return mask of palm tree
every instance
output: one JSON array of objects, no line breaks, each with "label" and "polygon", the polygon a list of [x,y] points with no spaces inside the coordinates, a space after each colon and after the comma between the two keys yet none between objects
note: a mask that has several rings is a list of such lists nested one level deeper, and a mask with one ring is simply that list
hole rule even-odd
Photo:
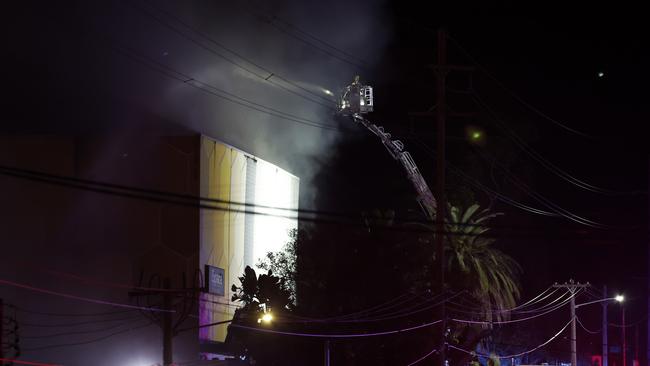
[{"label": "palm tree", "polygon": [[[504,320],[508,315],[507,309],[514,307],[520,295],[519,276],[521,268],[515,260],[493,246],[496,240],[485,235],[489,232],[489,220],[501,215],[486,209],[480,210],[480,206],[476,203],[471,205],[464,211],[457,207],[448,205],[448,215],[445,225],[445,248],[446,290],[464,291],[469,294],[473,303],[473,310],[475,317],[486,322]],[[431,244],[435,242],[435,228],[430,224],[415,224],[434,232],[421,239],[426,243]]]},{"label": "palm tree", "polygon": [[447,234],[445,249],[446,259],[446,270],[451,287],[465,289],[476,304],[476,308],[485,321],[499,321],[507,318],[507,310],[514,307],[520,295],[519,275],[522,269],[515,260],[493,246],[495,239],[485,236],[489,230],[488,221],[500,215],[487,209],[480,210],[479,204],[473,204],[463,211],[457,207],[449,206],[449,214],[448,221],[445,226]]}]

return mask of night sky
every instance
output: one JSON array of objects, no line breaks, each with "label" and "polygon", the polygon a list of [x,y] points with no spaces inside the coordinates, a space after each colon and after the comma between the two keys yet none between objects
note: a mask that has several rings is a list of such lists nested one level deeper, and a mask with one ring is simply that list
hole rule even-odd
[{"label": "night sky", "polygon": [[[357,216],[362,210],[393,209],[406,218],[417,209],[414,194],[400,167],[373,136],[318,105],[268,86],[204,45],[260,73],[260,68],[242,61],[232,51],[316,93],[343,88],[357,74],[375,89],[376,111],[368,118],[403,140],[433,189],[435,159],[414,142],[414,134],[431,147],[435,145],[435,120],[408,116],[412,113],[429,111],[435,104],[435,78],[430,66],[436,62],[436,30],[443,25],[453,39],[448,45],[449,63],[478,67],[471,75],[473,88],[504,122],[533,149],[558,168],[591,185],[618,192],[643,191],[639,194],[601,194],[587,191],[565,181],[529,157],[466,94],[450,92],[449,105],[456,112],[475,112],[471,118],[448,118],[448,161],[490,188],[525,205],[547,210],[509,180],[514,175],[532,190],[566,211],[612,227],[604,229],[581,225],[566,219],[543,217],[513,207],[476,188],[473,196],[482,205],[506,214],[496,222],[499,247],[523,264],[523,298],[534,295],[552,283],[573,279],[627,294],[630,300],[628,315],[631,322],[645,317],[647,283],[648,161],[646,124],[650,119],[647,103],[648,36],[640,5],[585,5],[585,9],[570,9],[551,2],[435,5],[411,1],[342,2],[290,1],[234,3],[210,2],[65,2],[24,2],[6,7],[3,27],[4,111],[0,131],[1,135],[112,136],[121,141],[144,135],[203,133],[253,153],[301,177],[301,208],[346,212]],[[69,193],[53,227],[61,226],[61,234],[45,252],[55,257],[50,267],[99,278],[128,282],[129,268],[97,269],[104,258],[119,258],[125,267],[135,250],[124,245],[113,247],[104,239],[94,250],[92,229],[80,230],[68,246],[59,246],[76,225],[113,218],[89,215],[88,193]],[[15,204],[38,210],[38,198],[21,195],[20,185],[4,176],[2,198],[13,197],[10,205],[0,205],[0,217],[13,227],[0,228],[13,234],[3,244],[2,278],[48,286],[56,281],[15,265],[16,261],[48,262],[30,255],[48,239],[26,234],[34,224],[28,215],[15,214]],[[134,53],[249,99],[344,130],[337,133],[272,117],[216,98],[168,77],[141,62]],[[69,303],[0,286],[0,295],[8,301],[39,308],[64,310]],[[100,346],[80,346],[65,354],[57,350],[28,354],[26,359],[79,364]],[[275,15],[313,36],[301,41],[274,27],[268,15]],[[229,48],[228,52],[200,38],[169,17],[169,13]],[[484,132],[484,147],[470,145],[464,135],[466,126],[476,126]],[[468,74],[456,73],[449,76],[449,89],[467,90]],[[491,167],[476,150],[488,153],[504,165],[506,172]],[[156,356],[155,342],[142,341],[143,358]],[[85,163],[90,169],[112,171],[100,160]],[[597,309],[585,316],[590,325],[599,325]],[[547,117],[590,136],[585,137],[558,126]],[[467,184],[449,172],[448,183]],[[97,308],[74,304],[73,309],[90,312]],[[319,40],[346,52],[329,51]],[[116,239],[129,236],[117,227]],[[62,289],[80,290],[72,285],[60,285]],[[128,342],[123,339],[114,341],[112,347]],[[117,152],[105,147],[106,156]],[[0,162],[14,161],[5,155]],[[98,290],[87,294],[108,294]],[[145,335],[158,337],[153,330]]]}]

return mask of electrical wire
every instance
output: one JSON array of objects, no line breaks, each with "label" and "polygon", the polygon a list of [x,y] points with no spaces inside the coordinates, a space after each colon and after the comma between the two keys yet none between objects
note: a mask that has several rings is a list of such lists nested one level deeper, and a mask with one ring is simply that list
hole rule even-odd
[{"label": "electrical wire", "polygon": [[[359,217],[353,215],[340,212],[285,208],[209,198],[191,195],[147,189],[64,176],[4,166],[0,166],[0,175],[3,175],[50,184],[91,191],[99,193],[152,201],[223,211],[295,219],[302,221],[338,224],[350,224],[343,222],[329,220],[329,216],[336,218],[344,218],[351,219]],[[254,208],[327,216],[328,219],[319,219],[308,217],[304,215],[296,216],[279,215],[267,212],[244,210],[231,207],[240,206]],[[529,227],[514,227],[503,225],[491,225],[495,228],[510,228],[522,230],[544,230],[543,228]],[[431,221],[421,220],[398,220],[396,222],[413,223],[428,223]],[[227,207],[215,207],[197,203],[197,201],[224,205]],[[483,226],[482,224],[468,223],[459,223],[455,225],[474,226]],[[426,144],[421,143],[422,147],[433,157],[434,155]],[[384,225],[386,229],[405,231],[403,227],[389,227]],[[89,187],[89,185],[104,188],[110,188],[120,192]],[[430,232],[434,230],[428,229],[426,230],[414,230],[418,232]],[[457,234],[452,232],[446,232],[450,235]],[[131,194],[131,191],[142,195]],[[413,140],[419,143],[419,140]]]},{"label": "electrical wire", "polygon": [[[313,322],[318,323],[369,323],[401,318],[426,311],[436,307],[448,301],[448,299],[443,299],[432,304],[422,307],[422,306],[436,299],[430,299],[400,310],[398,311],[388,313],[384,313],[374,317],[361,317],[353,319],[318,320],[304,321],[295,321],[299,323]],[[451,297],[458,296],[462,293],[460,293]]]},{"label": "electrical wire", "polygon": [[580,320],[579,317],[576,316],[576,320],[577,322],[587,333],[592,334],[597,334],[601,332],[602,330],[602,328],[598,330],[594,331],[590,330],[586,327],[584,325]]},{"label": "electrical wire", "polygon": [[368,62],[353,55],[340,48],[317,37],[305,31],[294,24],[287,21],[275,15],[273,15],[271,20],[279,22],[294,30],[298,33],[305,36],[334,50],[348,57],[348,58],[357,62],[361,65],[365,66]]},{"label": "electrical wire", "polygon": [[48,316],[63,317],[90,317],[110,315],[119,314],[123,314],[133,312],[137,310],[130,310],[109,312],[91,313],[86,314],[76,313],[57,313],[45,312],[29,310],[16,306],[15,305],[16,311],[29,314],[42,315]]},{"label": "electrical wire", "polygon": [[609,326],[611,326],[619,328],[627,328],[635,326],[647,320],[648,319],[648,315],[646,314],[640,319],[630,323],[626,323],[625,325],[616,323],[608,323]]},{"label": "electrical wire", "polygon": [[[84,334],[88,334],[104,332],[110,330],[121,327],[128,323],[124,321],[118,324],[113,325],[99,329],[78,331],[64,332],[57,333],[44,335],[34,336],[27,336],[21,335],[20,339],[38,339],[59,337],[64,336]],[[141,318],[139,316],[130,319]],[[21,325],[25,325],[22,322]]]},{"label": "electrical wire", "polygon": [[[502,356],[496,356],[497,358],[502,359],[512,358],[521,356],[526,354],[531,353],[545,346],[555,339],[571,324],[572,320],[568,320],[570,321],[565,325],[555,334],[545,342],[537,346],[532,349],[519,353],[510,355]],[[465,353],[474,355],[475,354],[479,356],[488,358],[492,357],[491,355],[481,354],[477,354],[476,352],[468,350],[452,345],[448,345],[449,348],[455,349]]]},{"label": "electrical wire", "polygon": [[155,323],[152,320],[147,323],[142,325],[136,326],[115,332],[96,338],[84,341],[70,343],[49,345],[22,349],[24,351],[30,352],[43,350],[56,348],[69,347],[89,344],[98,342],[120,334],[151,326]]},{"label": "electrical wire", "polygon": [[441,320],[437,320],[435,321],[411,327],[388,331],[369,333],[341,334],[325,334],[303,333],[289,332],[258,328],[235,324],[231,324],[230,327],[266,333],[282,335],[316,338],[359,338],[379,336],[401,333],[407,332],[432,326],[441,322]]},{"label": "electrical wire", "polygon": [[[513,203],[510,199],[503,200],[504,196],[487,188],[478,182],[474,182],[475,185],[479,185],[485,190],[494,193],[499,200],[532,213],[535,213],[547,216],[562,217],[571,221],[587,226],[600,229],[624,229],[624,227],[619,227],[596,222],[577,215],[561,207],[533,191],[527,189],[527,193],[533,197],[536,200],[554,211],[554,212],[543,211],[518,203]],[[449,163],[448,164],[452,170],[452,172],[455,171],[462,176],[467,178],[468,181],[476,181]],[[421,142],[424,147],[429,148],[425,143]]]},{"label": "electrical wire", "polygon": [[408,364],[407,366],[411,366],[416,364],[424,360],[432,355],[432,354],[440,352],[439,351],[436,347],[429,352],[416,360]]},{"label": "electrical wire", "polygon": [[[155,202],[162,202],[185,206],[221,211],[260,215],[263,216],[287,218],[307,222],[334,224],[355,226],[364,225],[360,222],[350,222],[319,218],[304,217],[280,215],[271,213],[208,205],[189,200],[182,200],[163,197],[154,193],[144,194],[127,192],[124,188],[107,189],[103,187],[119,187],[118,185],[103,183],[94,184],[100,187],[95,187],[92,183],[86,180],[75,178],[57,176],[38,172],[33,172],[25,173],[25,171],[20,169],[8,168],[0,166],[0,175],[3,175],[71,188],[84,190],[104,194],[137,199]],[[380,228],[384,230],[404,232],[408,230],[404,227],[385,225]],[[434,233],[437,231],[433,228],[421,229],[409,228],[408,232]],[[445,235],[461,235],[466,236],[479,235],[471,233],[469,234],[449,231],[445,231]],[[472,227],[477,224],[471,224]]]},{"label": "electrical wire", "polygon": [[250,109],[282,119],[308,126],[325,130],[336,131],[342,131],[336,126],[316,121],[295,115],[249,100],[205,82],[201,81],[161,63],[134,51],[126,47],[118,45],[112,40],[110,47],[125,56],[140,63],[146,67],[159,73],[169,78],[173,79],[209,94],[246,108]]},{"label": "electrical wire", "polygon": [[495,321],[484,321],[474,320],[455,318],[450,318],[450,321],[467,324],[495,325],[500,324],[509,324],[527,321],[546,315],[559,309],[565,305],[582,290],[576,290],[572,295],[572,296],[554,307],[553,308],[539,314],[534,315],[523,318],[509,320]]},{"label": "electrical wire", "polygon": [[[370,307],[366,309],[342,315],[329,318],[319,319],[322,321],[331,321],[344,320],[350,318],[358,317],[362,315],[376,314],[377,313],[394,307],[403,305],[403,304],[412,300],[418,296],[406,293],[401,295],[382,303]],[[410,297],[404,298],[410,295]],[[319,320],[318,318],[313,320]]]},{"label": "electrical wire", "polygon": [[[493,312],[499,313],[500,312],[507,312],[511,313],[521,308],[527,307],[542,301],[546,299],[549,295],[542,297],[541,296],[547,293],[550,288],[549,287],[538,295],[524,303],[514,307],[507,309],[494,310]],[[483,313],[483,308],[479,306],[471,306],[453,301],[449,301],[449,303],[458,307],[461,309]],[[459,301],[465,300],[474,303],[475,299],[470,295],[470,299],[459,299]]]},{"label": "electrical wire", "polygon": [[[539,313],[544,311],[554,306],[554,303],[561,300],[565,295],[570,294],[570,291],[567,290],[562,294],[551,302],[533,310],[519,310],[522,308],[515,307],[511,309],[495,310],[491,311],[491,313],[496,314],[502,313],[517,314],[522,314]],[[486,312],[476,307],[472,308],[454,302],[450,302],[450,304],[457,306],[462,310],[454,309],[455,311],[468,314],[479,315],[484,315]],[[570,298],[562,300],[564,305],[568,299],[570,300]],[[461,309],[469,309],[469,311],[463,310]],[[544,299],[550,295],[545,296]],[[555,292],[554,290],[551,294]],[[455,307],[451,307],[452,309]]]},{"label": "electrical wire", "polygon": [[[459,176],[478,189],[487,192],[500,201],[525,211],[539,215],[555,217],[559,217],[559,215],[555,213],[542,210],[520,203],[498,192],[491,189],[465,173],[461,170],[448,162],[447,165],[451,171],[453,173]],[[433,151],[428,145],[417,137],[413,135],[412,140],[416,142],[430,157],[435,158]]]},{"label": "electrical wire", "polygon": [[602,188],[588,183],[573,176],[545,158],[528,144],[511,129],[507,125],[487,103],[486,103],[475,90],[472,94],[472,98],[478,106],[489,114],[496,125],[506,133],[514,143],[519,146],[521,150],[525,152],[532,158],[545,168],[567,182],[577,187],[596,193],[615,196],[626,195],[646,194],[646,192],[638,191],[618,191]]},{"label": "electrical wire", "polygon": [[500,87],[507,92],[516,100],[529,109],[545,119],[566,130],[582,137],[593,140],[601,138],[580,131],[570,127],[563,123],[549,116],[520,97],[512,90],[506,86],[475,59],[456,39],[448,35],[447,38],[451,40],[454,45],[480,70]]},{"label": "electrical wire", "polygon": [[47,324],[38,323],[20,322],[20,325],[26,327],[52,328],[56,328],[71,327],[87,325],[102,323],[120,321],[127,321],[135,319],[140,318],[140,315],[125,318],[107,319],[103,319],[90,321],[71,323]]},{"label": "electrical wire", "polygon": [[64,365],[47,363],[28,361],[24,361],[16,359],[0,358],[0,361],[7,363],[11,362],[15,364],[21,365],[42,366],[62,366]]},{"label": "electrical wire", "polygon": [[[226,61],[236,67],[258,78],[262,81],[273,85],[279,88],[304,99],[322,106],[331,110],[336,110],[334,101],[314,93],[254,62],[217,41],[170,13],[156,6],[156,10],[164,14],[210,43],[218,47],[243,60],[268,74],[263,75],[241,64],[229,57],[205,45],[195,38],[191,36],[142,7],[130,2],[128,5],[140,11],[177,34],[216,56]],[[272,80],[272,78],[276,78],[292,86],[324,100],[328,102],[328,104],[313,99]]]},{"label": "electrical wire", "polygon": [[[287,23],[274,15],[269,16],[269,15],[259,13],[248,6],[244,5],[244,10],[253,15],[256,20],[268,24],[284,34],[301,42],[333,58],[360,69],[366,70],[369,68],[362,64],[338,55],[337,54],[315,44],[297,35],[296,33],[292,33],[289,29],[298,29],[294,26],[290,27],[284,27],[278,24],[276,20]],[[323,40],[321,43],[326,44]],[[341,51],[337,48],[333,48],[335,49]],[[310,36],[311,39],[313,36]]]},{"label": "electrical wire", "polygon": [[16,282],[3,279],[0,279],[0,284],[11,286],[45,294],[57,296],[75,300],[98,304],[125,308],[159,312],[176,312],[173,310],[168,310],[149,307],[142,307],[133,305],[125,304],[102,300],[73,295],[59,292],[36,287]]},{"label": "electrical wire", "polygon": [[[533,190],[520,180],[509,173],[508,169],[494,159],[495,164],[500,168],[508,180],[525,193],[541,204],[555,211],[559,215],[570,220],[585,224],[589,226],[597,227],[593,225],[598,225],[604,228],[613,226],[594,222],[572,213],[556,204]],[[486,160],[488,159],[484,156],[488,153],[484,152],[477,152]],[[581,222],[585,220],[585,223]]]}]

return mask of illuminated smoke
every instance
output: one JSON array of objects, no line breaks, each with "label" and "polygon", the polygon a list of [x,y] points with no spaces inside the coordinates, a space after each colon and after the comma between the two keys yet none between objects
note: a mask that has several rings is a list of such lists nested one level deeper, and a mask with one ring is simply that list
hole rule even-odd
[{"label": "illuminated smoke", "polygon": [[[210,3],[190,8],[183,4],[177,7],[167,6],[167,10],[190,24],[197,25],[200,30],[215,40],[274,73],[269,79],[321,103],[335,106],[335,94],[357,74],[369,73],[373,62],[365,63],[366,69],[362,69],[350,63],[361,63],[356,58],[371,61],[379,58],[387,37],[386,25],[375,9],[381,9],[380,1],[349,2],[338,0],[333,2],[281,1],[270,7],[265,1],[253,10],[257,16],[239,6]],[[155,105],[159,113],[185,124],[192,129],[221,140],[272,162],[301,178],[301,207],[312,207],[314,195],[312,179],[319,169],[318,161],[326,161],[342,134],[279,119],[220,100],[177,82],[169,82],[160,96],[167,102]],[[162,55],[161,60],[196,78],[261,104],[320,123],[336,126],[332,110],[285,91],[259,77],[239,68],[163,28],[161,33],[160,24],[153,23],[158,35],[158,42],[165,45],[155,52]],[[284,21],[355,56],[355,59],[336,51],[309,37],[302,35],[305,40],[350,61],[346,63],[292,37],[270,25],[266,16],[279,16],[275,24],[287,26]],[[233,60],[256,73],[267,75],[265,72],[209,42],[203,43]],[[310,93],[282,82],[283,76]],[[161,38],[160,34],[167,35],[167,39]]]}]

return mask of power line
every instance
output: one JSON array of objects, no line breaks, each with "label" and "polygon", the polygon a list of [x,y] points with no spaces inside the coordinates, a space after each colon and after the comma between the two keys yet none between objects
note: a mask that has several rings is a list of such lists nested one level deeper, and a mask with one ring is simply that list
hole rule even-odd
[{"label": "power line", "polygon": [[394,330],[380,332],[368,333],[340,334],[325,334],[303,333],[280,331],[252,327],[235,324],[231,324],[230,327],[238,328],[265,333],[293,336],[316,338],[359,338],[380,336],[401,333],[407,332],[432,326],[441,322],[441,320],[437,320],[432,322],[427,323],[416,326]]},{"label": "power line", "polygon": [[511,320],[493,321],[483,321],[464,319],[455,318],[451,318],[450,320],[458,323],[473,324],[489,325],[504,324],[509,324],[514,323],[531,320],[548,314],[555,311],[559,309],[565,305],[580,292],[580,290],[573,292],[572,296],[562,302],[551,309],[542,313],[523,318],[515,319]]},{"label": "power line", "polygon": [[[331,110],[335,110],[334,106],[335,102],[311,91],[254,62],[217,41],[170,13],[156,6],[155,9],[187,28],[207,41],[234,55],[268,74],[263,75],[241,64],[229,57],[205,45],[196,39],[155,15],[144,8],[130,2],[129,5],[145,14],[156,21],[160,24],[168,28],[177,34],[216,56],[224,60],[238,68],[248,73],[257,77],[264,82],[271,84],[286,91],[309,101],[325,107]],[[294,87],[324,100],[328,102],[328,104],[315,100],[272,80],[272,78],[276,78]]]},{"label": "power line", "polygon": [[[290,216],[258,211],[233,208],[229,205],[223,207],[200,203],[203,198],[192,196],[192,199],[186,199],[181,195],[165,192],[161,192],[86,180],[82,179],[55,175],[0,166],[0,175],[29,180],[47,184],[88,191],[108,195],[154,202],[162,202],[177,205],[212,210],[250,214],[291,219],[306,222],[325,224],[355,226],[365,226],[361,221],[344,221],[318,217]],[[387,231],[436,234],[436,229],[416,227],[410,225],[394,226],[387,223],[373,227]],[[472,233],[467,233],[445,230],[444,233],[448,235],[469,236],[490,236],[495,234],[485,233],[478,234]],[[537,228],[502,226],[501,227],[517,230],[528,230]],[[465,223],[467,224],[458,223],[462,226],[484,226],[483,224]],[[417,221],[403,221],[412,224]],[[241,203],[232,203],[237,206]],[[508,234],[514,236],[515,232]],[[491,227],[498,228],[493,224]],[[314,213],[320,212],[311,210]],[[204,199],[209,201],[212,199]]]},{"label": "power line", "polygon": [[[88,334],[104,332],[110,330],[120,327],[128,323],[128,321],[124,321],[118,324],[113,325],[99,329],[78,331],[74,331],[57,333],[44,335],[34,336],[22,336],[21,334],[21,339],[38,339],[59,337],[64,336],[84,334]],[[128,319],[130,320],[141,317],[139,316]],[[22,326],[26,324],[21,323]]]},{"label": "power line", "polygon": [[[201,206],[200,208],[215,209],[233,212],[245,213],[293,219],[305,220],[305,217],[275,214],[261,211],[280,211],[289,213],[319,215],[338,218],[349,219],[358,219],[359,216],[341,212],[326,211],[272,206],[197,196],[166,191],[161,191],[98,181],[57,175],[35,171],[4,166],[0,166],[0,174],[21,178],[34,180],[45,183],[57,184],[60,182],[68,182],[76,184],[70,187],[73,188],[86,189],[78,185],[88,185],[108,188],[120,191],[130,191],[147,195],[159,196],[188,201],[195,207],[196,202],[204,202],[225,205],[229,207],[205,207]],[[409,223],[430,223],[430,221],[413,219],[408,221],[397,219],[393,221]],[[243,211],[236,208],[232,208],[229,206],[239,206],[254,209],[259,209],[260,211]],[[483,224],[469,223],[455,223],[455,225],[466,226],[483,226]],[[185,202],[180,202],[173,199],[168,202],[185,205]],[[143,196],[132,197],[135,198],[147,198]],[[520,228],[523,229],[536,229],[534,228]],[[100,191],[97,193],[110,193]]]},{"label": "power line", "polygon": [[472,98],[479,107],[488,113],[497,126],[505,132],[510,138],[516,144],[525,152],[536,161],[545,168],[567,182],[585,190],[606,195],[628,195],[647,194],[647,192],[639,191],[618,191],[602,188],[588,183],[573,176],[560,168],[551,162],[531,147],[511,129],[507,125],[497,114],[492,108],[488,106],[478,94],[474,91],[472,94]]},{"label": "power line", "polygon": [[48,324],[38,323],[20,322],[20,325],[26,327],[52,328],[74,327],[79,326],[110,322],[121,321],[126,321],[136,319],[140,317],[140,315],[132,316],[133,317],[110,319],[104,319],[81,322],[71,323]]},{"label": "power line", "polygon": [[[571,212],[561,207],[557,204],[546,198],[533,190],[520,180],[507,171],[508,169],[494,159],[495,164],[501,169],[508,180],[525,193],[541,204],[555,211],[558,215],[570,220],[589,226],[605,228],[612,228],[615,226],[595,222]],[[479,155],[484,155],[484,152],[480,152]]]},{"label": "power line", "polygon": [[[500,356],[496,356],[497,358],[502,359],[512,358],[521,356],[526,354],[531,353],[545,346],[556,338],[571,324],[572,320],[565,324],[556,334],[543,343],[529,350],[519,353],[510,355]],[[492,355],[481,354],[477,354],[476,352],[457,347],[453,345],[449,345],[449,347],[460,351],[469,354],[476,354],[479,356],[488,358]]]},{"label": "power line", "polygon": [[[430,299],[410,306],[393,312],[384,313],[374,317],[361,317],[353,319],[320,320],[300,321],[294,321],[298,323],[365,323],[376,322],[406,317],[415,314],[434,308],[448,301],[448,299],[443,299],[432,304],[422,307],[424,305],[433,301],[435,299]],[[459,293],[452,296],[451,298],[461,295],[463,293]]]},{"label": "power line", "polygon": [[28,348],[24,348],[23,351],[36,351],[48,349],[57,348],[76,346],[89,344],[98,342],[114,336],[139,329],[143,328],[148,327],[154,324],[156,322],[150,321],[148,323],[141,325],[129,328],[115,332],[96,338],[84,341],[71,343],[59,344]]},{"label": "power line", "polygon": [[42,366],[61,366],[63,365],[55,364],[38,362],[28,361],[24,361],[16,359],[0,358],[0,361],[5,362],[11,362],[20,365]]},{"label": "power line", "polygon": [[368,63],[366,61],[359,58],[332,44],[327,42],[322,39],[315,36],[305,31],[294,24],[287,21],[281,18],[276,15],[271,16],[271,20],[279,22],[294,30],[298,33],[303,35],[336,51],[359,63],[361,66],[365,67],[367,66],[363,65]]},{"label": "power line", "polygon": [[578,317],[576,315],[576,320],[577,322],[587,333],[592,334],[597,334],[601,332],[602,330],[602,328],[598,330],[594,331],[590,330],[584,326],[584,325]]},{"label": "power line", "polygon": [[[557,305],[552,305],[559,301],[563,301],[563,303],[566,303],[567,299],[562,299],[568,294],[570,294],[570,291],[567,291],[561,295],[550,302],[539,307],[531,310],[519,310],[524,308],[522,307],[515,307],[511,309],[506,309],[487,311],[489,312],[495,314],[505,313],[512,314],[526,314],[539,313],[545,311],[550,308]],[[471,308],[461,304],[449,301],[449,303],[453,305],[459,307],[455,311],[462,313],[468,314],[479,315],[484,315],[486,311],[481,311],[481,308],[477,307],[473,307]],[[540,302],[557,291],[553,291],[548,295],[543,298],[537,302]],[[460,309],[469,309],[467,310],[458,310]]]},{"label": "power line", "polygon": [[[622,227],[618,227],[599,223],[577,215],[555,204],[537,193],[527,189],[527,193],[533,197],[534,199],[555,211],[555,213],[544,211],[529,207],[519,203],[514,202],[506,197],[491,190],[467,175],[458,169],[454,170],[462,176],[467,178],[470,182],[475,182],[472,184],[477,184],[485,189],[483,190],[494,192],[497,198],[507,203],[530,212],[550,216],[560,216],[583,225],[601,229],[625,229]],[[431,149],[426,144],[422,142],[419,143],[429,150]],[[448,163],[453,172],[454,169],[452,165]]]},{"label": "power line", "polygon": [[439,352],[438,348],[433,348],[431,351],[414,361],[408,364],[407,366],[411,366],[416,364],[424,360],[433,354]]},{"label": "power line", "polygon": [[[447,163],[451,171],[456,174],[465,179],[467,182],[481,190],[487,192],[504,203],[531,213],[545,216],[558,217],[557,213],[554,213],[542,210],[520,203],[496,191],[495,191],[484,185],[474,178],[468,175],[461,170],[448,162]],[[418,138],[414,136],[412,140],[417,143],[424,149],[426,153],[432,157],[435,157],[432,149],[425,143]]]},{"label": "power line", "polygon": [[16,311],[24,313],[40,315],[62,317],[91,317],[109,315],[131,313],[137,310],[131,310],[110,312],[90,313],[86,314],[78,313],[58,313],[44,312],[29,310],[16,306]]},{"label": "power line", "polygon": [[[297,29],[297,27],[284,27],[278,24],[276,20],[283,22],[281,19],[276,16],[271,16],[258,13],[244,4],[244,10],[253,15],[256,20],[270,25],[286,35],[299,41],[331,57],[355,67],[366,70],[369,68],[362,64],[338,55],[337,54],[315,44],[307,40],[288,30],[288,28]],[[322,40],[321,43],[326,44]],[[337,48],[332,48],[337,50]]]},{"label": "power line", "polygon": [[585,138],[595,140],[600,138],[577,130],[568,126],[565,124],[557,120],[552,118],[521,98],[513,91],[507,87],[476,60],[457,40],[450,36],[447,36],[463,54],[480,70],[491,79],[499,86],[507,92],[516,100],[540,116],[558,126],[568,131]]},{"label": "power line", "polygon": [[[0,166],[0,175],[5,175],[21,179],[25,179],[48,184],[89,191],[104,194],[155,202],[162,202],[185,206],[221,211],[242,213],[281,218],[294,219],[306,222],[348,225],[357,226],[363,223],[341,221],[333,220],[328,218],[306,217],[280,215],[266,212],[254,211],[229,207],[214,206],[196,202],[204,198],[193,197],[192,199],[183,199],[182,195],[170,194],[153,191],[106,183],[96,182],[75,178],[59,176],[43,173],[4,167]],[[381,229],[398,231],[402,232],[407,231],[411,232],[432,233],[436,232],[433,228],[425,230],[421,229],[401,227],[393,227],[385,224]],[[457,235],[470,236],[478,234],[459,233],[451,231],[444,232],[449,235]],[[467,223],[458,225],[477,226],[481,226],[478,224]],[[212,199],[204,199],[209,202]],[[240,203],[232,203],[236,206]]]},{"label": "power line", "polygon": [[102,300],[73,295],[50,290],[40,288],[16,282],[3,279],[0,279],[0,284],[8,285],[14,287],[20,288],[32,291],[66,298],[76,300],[98,304],[126,308],[150,311],[161,312],[176,312],[173,310],[169,310],[147,307],[142,307],[133,305],[125,304]]},{"label": "power line", "polygon": [[200,90],[206,93],[244,107],[282,119],[308,126],[333,131],[341,131],[341,129],[333,125],[327,124],[291,114],[276,109],[250,100],[239,96],[210,84],[199,80],[191,76],[178,71],[170,67],[136,52],[126,47],[117,44],[113,41],[108,40],[111,44],[110,47],[123,55],[136,61],[148,68],[157,72],[167,77]]}]

